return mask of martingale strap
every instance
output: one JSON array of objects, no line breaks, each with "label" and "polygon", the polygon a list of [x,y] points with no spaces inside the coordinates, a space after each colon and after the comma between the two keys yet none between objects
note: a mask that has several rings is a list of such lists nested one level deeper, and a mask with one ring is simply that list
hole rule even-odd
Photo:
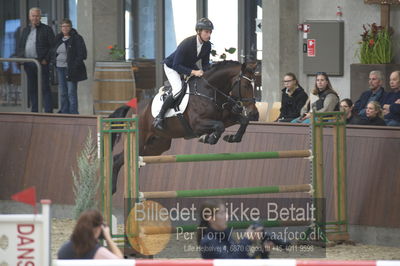
[{"label": "martingale strap", "polygon": [[189,139],[193,138],[198,137],[194,132],[187,121],[184,117],[182,113],[178,113],[177,116],[183,127],[185,131],[185,135],[184,137],[185,139]]}]

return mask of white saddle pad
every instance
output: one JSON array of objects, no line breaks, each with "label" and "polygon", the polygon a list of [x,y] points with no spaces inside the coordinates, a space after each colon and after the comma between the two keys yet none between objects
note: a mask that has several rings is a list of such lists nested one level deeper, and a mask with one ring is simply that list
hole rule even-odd
[{"label": "white saddle pad", "polygon": [[[163,100],[162,94],[164,93],[162,89],[164,88],[162,86],[159,90],[158,94],[154,97],[151,108],[151,112],[153,117],[156,117],[161,109],[163,103],[162,98]],[[166,113],[165,117],[171,117],[175,116],[180,113],[183,113],[188,105],[189,95],[190,94],[186,93],[183,98],[179,106],[177,111],[174,109],[169,109]],[[189,87],[188,86],[187,91],[188,92],[189,91]]]}]

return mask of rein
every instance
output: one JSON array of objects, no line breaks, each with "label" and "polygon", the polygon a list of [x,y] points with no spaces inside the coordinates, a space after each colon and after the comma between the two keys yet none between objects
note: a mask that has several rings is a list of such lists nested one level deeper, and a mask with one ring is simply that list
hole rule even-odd
[{"label": "rein", "polygon": [[[240,84],[242,77],[250,82],[254,82],[254,80],[249,78],[241,73],[240,74],[235,82],[232,87],[233,88],[237,82],[239,87],[238,89],[239,91],[239,97],[233,97],[223,92],[219,89],[212,85],[203,77],[201,77],[206,84],[207,85],[216,92],[217,92],[229,100],[227,101],[229,102],[239,106],[243,106],[243,102],[250,102],[255,103],[255,98],[242,98],[241,95]],[[213,102],[217,102],[214,96]],[[211,97],[206,96],[206,98],[212,99],[211,98]],[[223,107],[226,103],[225,103],[221,106]]]}]

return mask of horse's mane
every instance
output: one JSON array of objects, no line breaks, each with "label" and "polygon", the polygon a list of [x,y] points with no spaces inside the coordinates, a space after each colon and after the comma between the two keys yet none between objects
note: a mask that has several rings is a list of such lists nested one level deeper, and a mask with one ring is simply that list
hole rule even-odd
[{"label": "horse's mane", "polygon": [[206,71],[207,74],[217,71],[227,66],[234,66],[241,65],[241,63],[237,61],[229,60],[225,60],[223,61],[219,61],[215,63],[212,64],[210,68]]}]

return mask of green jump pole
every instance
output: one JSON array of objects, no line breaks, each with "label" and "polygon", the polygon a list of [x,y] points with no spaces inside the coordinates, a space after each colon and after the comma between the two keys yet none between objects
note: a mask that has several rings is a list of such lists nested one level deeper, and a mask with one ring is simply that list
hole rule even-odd
[{"label": "green jump pole", "polygon": [[220,196],[237,195],[262,194],[267,193],[278,193],[301,192],[309,192],[312,190],[312,186],[309,184],[302,184],[300,185],[272,186],[256,187],[234,188],[211,189],[195,190],[188,190],[168,191],[146,192],[142,192],[143,198],[147,199],[156,198],[175,198],[198,197]]},{"label": "green jump pole", "polygon": [[291,151],[283,151],[261,152],[252,152],[230,153],[202,154],[171,155],[159,156],[146,156],[142,157],[143,161],[148,164],[157,163],[163,163],[186,162],[214,161],[231,160],[242,160],[263,159],[286,158],[302,158],[311,156],[311,152],[308,150],[295,150]]}]

